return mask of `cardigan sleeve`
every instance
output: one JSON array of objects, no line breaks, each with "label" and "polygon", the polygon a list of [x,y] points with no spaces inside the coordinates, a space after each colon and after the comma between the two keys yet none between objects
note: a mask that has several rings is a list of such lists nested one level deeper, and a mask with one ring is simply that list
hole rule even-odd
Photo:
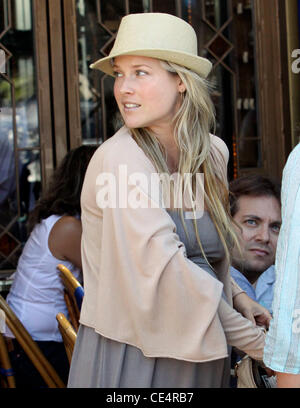
[{"label": "cardigan sleeve", "polygon": [[221,300],[218,312],[222,323],[228,344],[237,348],[257,360],[262,360],[265,341],[265,334],[264,329],[253,325],[251,321],[245,318],[231,307],[228,304],[223,298]]},{"label": "cardigan sleeve", "polygon": [[233,298],[239,294],[241,293],[245,293],[246,292],[242,289],[240,287],[232,277],[230,278],[231,284],[232,294],[232,298]]},{"label": "cardigan sleeve", "polygon": [[273,305],[273,314],[266,340],[266,346],[264,352],[264,361],[267,366],[276,371],[293,374],[300,374],[300,325],[299,321],[300,311],[300,144],[298,144],[289,157],[283,173],[282,194],[282,224],[278,240],[276,255],[275,268],[276,278],[275,283]]},{"label": "cardigan sleeve", "polygon": [[[102,206],[103,234],[100,270],[108,273],[102,273],[99,285],[106,287],[114,286],[114,303],[108,298],[112,296],[108,292],[97,302],[110,305],[101,316],[101,333],[107,337],[139,347],[146,356],[156,356],[171,357],[191,361],[207,361],[227,356],[226,339],[218,315],[218,308],[223,288],[223,284],[187,258],[184,245],[175,232],[176,226],[166,210],[159,205],[151,188],[151,173],[144,156],[139,161],[139,154],[132,160],[127,156],[122,162],[122,171],[127,172],[127,178],[120,170],[120,159],[108,152],[103,159],[103,171],[114,176],[115,184],[110,187],[120,186],[127,189],[126,193],[118,191],[116,195],[109,187],[107,192],[113,200],[117,199],[116,205]],[[118,318],[118,325],[111,325],[121,311],[123,319]],[[122,193],[126,195],[128,204],[124,204]],[[101,193],[98,188],[97,194]]]},{"label": "cardigan sleeve", "polygon": [[[83,229],[82,248],[85,291],[80,321],[105,337],[138,347],[148,357],[164,357],[196,362],[210,361],[225,358],[228,354],[225,332],[230,336],[230,331],[239,332],[239,319],[246,320],[230,308],[229,325],[223,328],[220,316],[229,316],[219,309],[224,284],[187,258],[184,244],[179,240],[174,222],[166,210],[160,204],[151,188],[151,177],[155,170],[150,161],[125,132],[100,149],[93,158],[89,166],[83,190],[82,203],[82,217]],[[100,180],[95,181],[99,174],[107,174],[111,181],[103,192]],[[104,201],[110,198],[110,206],[100,202],[101,196]],[[234,321],[235,325],[231,325],[231,313],[235,313]],[[97,206],[92,202],[97,195]],[[248,335],[242,330],[241,336]],[[250,343],[256,337],[251,336]],[[235,344],[240,342],[233,339]]]}]

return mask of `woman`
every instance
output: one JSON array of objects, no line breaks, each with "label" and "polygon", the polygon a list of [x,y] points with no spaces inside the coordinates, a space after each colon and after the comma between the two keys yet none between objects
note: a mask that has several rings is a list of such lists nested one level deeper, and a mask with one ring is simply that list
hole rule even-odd
[{"label": "woman", "polygon": [[[214,122],[213,106],[204,80],[211,68],[210,62],[197,56],[197,42],[193,27],[178,18],[168,14],[147,13],[128,15],[122,19],[115,44],[109,56],[96,62],[93,67],[115,76],[114,94],[125,125],[96,151],[87,172],[82,193],[82,250],[85,292],[81,315],[81,323],[71,365],[68,387],[214,387],[229,386],[228,343],[237,346],[257,358],[261,358],[264,341],[264,332],[232,309],[232,295],[228,270],[229,247],[226,241],[235,239],[227,209],[226,168],[228,153],[224,142],[208,133]],[[179,176],[191,175],[191,182],[186,184],[186,189],[177,194],[179,183],[169,183],[171,194],[168,195],[168,177],[159,177],[175,173]],[[204,172],[205,197],[201,196],[201,179],[195,177]],[[201,199],[205,210],[202,218]],[[183,206],[177,212],[180,202],[182,198]],[[235,287],[235,294],[238,298],[239,289]]]},{"label": "woman", "polygon": [[300,291],[299,287],[300,231],[300,144],[298,144],[290,154],[283,173],[282,188],[282,225],[278,240],[275,265],[276,277],[274,290],[273,311],[273,317],[266,340],[266,344],[264,352],[264,362],[266,366],[275,371],[277,375],[277,384],[278,388],[300,388],[300,363],[299,340]]},{"label": "woman", "polygon": [[[61,312],[68,316],[68,312],[64,299],[64,289],[56,267],[60,263],[66,265],[78,279],[81,279],[81,258],[80,247],[81,243],[80,196],[86,168],[96,148],[92,146],[82,146],[69,152],[54,173],[48,189],[44,195],[38,202],[29,219],[29,226],[32,231],[20,257],[12,286],[7,297],[7,302],[62,378],[66,383],[68,376],[69,366],[62,339],[56,320],[57,313]],[[13,340],[14,350],[11,354],[12,362],[16,377],[16,387],[34,387],[45,386],[44,382],[23,351],[15,340]]]}]

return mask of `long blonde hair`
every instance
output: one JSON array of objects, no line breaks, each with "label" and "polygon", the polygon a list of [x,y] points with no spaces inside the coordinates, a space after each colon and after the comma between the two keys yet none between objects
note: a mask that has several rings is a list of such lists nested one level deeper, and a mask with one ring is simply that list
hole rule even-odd
[{"label": "long blonde hair", "polygon": [[[174,119],[174,138],[180,152],[178,171],[179,175],[192,174],[192,187],[190,193],[191,203],[195,196],[196,174],[200,172],[204,174],[204,202],[218,233],[224,248],[227,260],[230,261],[230,250],[233,244],[239,244],[232,223],[229,208],[229,201],[226,176],[220,174],[220,168],[217,164],[220,160],[212,153],[210,131],[215,129],[215,110],[210,95],[210,87],[207,81],[188,69],[166,61],[161,61],[162,66],[173,75],[179,75],[186,88],[181,105]],[[165,173],[170,174],[166,159],[166,153],[156,136],[147,128],[131,129],[133,137],[153,163],[160,174]],[[196,217],[194,217],[194,224],[197,240],[203,254],[206,259],[200,239],[197,226]],[[179,209],[185,231],[187,231],[183,215],[183,208]]]}]

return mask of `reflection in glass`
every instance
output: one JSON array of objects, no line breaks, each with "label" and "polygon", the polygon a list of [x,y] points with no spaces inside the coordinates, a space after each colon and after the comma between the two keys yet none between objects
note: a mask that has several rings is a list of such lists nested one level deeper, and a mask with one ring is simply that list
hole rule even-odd
[{"label": "reflection in glass", "polygon": [[21,211],[21,215],[26,214],[33,210],[36,202],[39,197],[41,189],[41,178],[40,155],[40,150],[25,150],[20,152],[19,157],[20,174],[19,178],[20,182],[20,191]]},{"label": "reflection in glass", "polygon": [[[26,150],[20,151],[19,156],[15,157],[13,145],[9,138],[1,138],[0,155],[0,234],[0,253],[3,259],[0,258],[0,269],[15,268],[21,249],[26,242],[27,236],[26,223],[28,214],[34,207],[40,195],[41,185],[40,150]],[[19,201],[17,193],[17,182],[19,187]]]},{"label": "reflection in glass", "polygon": [[248,140],[245,138],[241,138],[240,136],[239,143],[239,157],[240,167],[243,168],[257,168],[262,166],[261,149],[261,142],[259,139],[255,140]]},{"label": "reflection in glass", "polygon": [[223,25],[227,20],[228,12],[227,8],[228,6],[228,2],[223,0],[203,0],[203,5],[205,18],[211,25],[217,29],[218,29],[223,26]]},{"label": "reflection in glass", "polygon": [[0,227],[0,271],[7,270],[14,270],[17,264],[19,256],[21,255],[22,250],[22,246],[19,240],[15,237],[19,235],[19,228],[18,223],[14,223],[8,231],[5,231],[1,224]]},{"label": "reflection in glass", "polygon": [[121,19],[126,13],[126,9],[125,0],[113,0],[109,1],[104,1],[100,2],[101,14],[101,21],[105,27],[111,31],[111,32],[116,33],[118,29]]},{"label": "reflection in glass", "polygon": [[8,17],[8,0],[2,0],[0,3],[0,33],[1,35],[4,31],[4,30],[8,29],[9,24]]},{"label": "reflection in glass", "polygon": [[226,38],[221,35],[218,35],[210,44],[208,48],[213,54],[214,55],[220,59],[222,59],[224,55],[230,51],[232,47],[232,45],[228,40],[227,42]]},{"label": "reflection in glass", "polygon": [[76,0],[77,20],[78,53],[79,65],[79,81],[80,103],[80,108],[82,132],[82,137],[83,143],[90,143],[102,141],[102,124],[101,111],[102,103],[98,85],[100,78],[99,72],[93,71],[89,68],[90,64],[104,55],[100,50],[111,38],[111,34],[106,30],[102,26],[99,22],[100,18],[98,15],[97,1],[88,2],[81,0]]},{"label": "reflection in glass", "polygon": [[[13,267],[11,264],[14,258],[14,253],[20,246],[20,231],[18,227],[18,205],[16,192],[18,179],[15,158],[13,135],[10,128],[9,131],[9,135],[2,134],[0,141],[0,269],[4,269]],[[7,257],[12,260],[8,262]],[[1,131],[2,133],[2,127],[0,127]]]},{"label": "reflection in glass", "polygon": [[[92,70],[88,67],[91,63],[108,54],[113,44],[114,38],[114,34],[117,30],[121,19],[125,13],[125,1],[117,0],[109,2],[89,2],[82,0],[76,0],[77,12],[77,20],[78,42],[80,97],[82,136],[83,143],[88,144],[101,143],[108,137],[112,136],[114,132],[114,126],[117,109],[113,95],[113,78],[106,76],[98,70]],[[134,2],[135,6],[139,2]]]},{"label": "reflection in glass", "polygon": [[[14,100],[11,99],[12,91],[12,84],[8,81],[2,78],[0,82],[0,94],[1,106],[10,107],[12,110],[14,105],[16,110],[16,119],[18,143],[18,148],[29,147],[35,147],[39,146],[38,119],[36,92],[33,37],[31,7],[31,0],[15,0],[11,2],[2,1],[2,7],[5,13],[7,22],[9,22],[8,16],[11,12],[12,19],[11,24],[11,29],[5,33],[1,40],[1,44],[13,55],[7,62],[6,67],[8,78],[12,81],[14,89]],[[12,6],[10,11],[9,5]]]},{"label": "reflection in glass", "polygon": [[163,0],[165,1],[157,0],[152,0],[153,10],[153,12],[157,12],[166,13],[170,14],[177,15],[176,2],[176,0]]},{"label": "reflection in glass", "polygon": [[242,170],[248,168],[257,168],[262,167],[262,149],[257,118],[256,102],[257,100],[256,95],[257,89],[255,63],[255,43],[253,27],[253,18],[251,10],[251,2],[248,1],[243,7],[243,12],[239,14],[235,21],[235,32],[240,34],[235,36],[236,61],[239,80],[237,84],[237,114],[238,130],[237,145],[239,161],[239,168]]},{"label": "reflection in glass", "polygon": [[123,122],[121,121],[118,108],[113,94],[114,78],[110,76],[105,76],[103,79],[102,84],[105,94],[105,107],[106,119],[107,133],[108,137],[112,136],[120,127]]},{"label": "reflection in glass", "polygon": [[130,13],[138,13],[149,12],[150,10],[150,0],[129,0],[129,7]]},{"label": "reflection in glass", "polygon": [[[234,129],[233,116],[234,116],[232,100],[233,88],[233,78],[231,73],[220,64],[215,66],[210,76],[210,79],[212,83],[214,88],[212,92],[212,97],[216,110],[217,126],[216,130],[216,134],[224,140],[229,147],[231,144],[231,140]],[[215,63],[217,61],[211,61]]]},{"label": "reflection in glass", "polygon": [[[0,207],[4,205],[8,201],[15,198],[16,186],[16,171],[15,160],[13,136],[11,130],[8,125],[7,129],[9,133],[5,136],[4,131],[0,139]],[[5,125],[4,121],[0,121],[1,134],[5,127],[1,125]],[[1,113],[1,119],[3,119],[3,110],[2,108]],[[9,119],[11,119],[11,115],[5,115]],[[1,224],[1,218],[0,221]]]},{"label": "reflection in glass", "polygon": [[19,254],[27,238],[26,228],[25,228],[28,212],[33,208],[40,193],[41,178],[40,171],[40,142],[38,126],[37,93],[35,77],[34,44],[32,22],[32,0],[0,0],[0,47],[5,50],[7,56],[6,67],[6,74],[0,74],[0,97],[1,103],[0,110],[0,270],[7,269],[15,269]]},{"label": "reflection in glass", "polygon": [[196,28],[198,36],[198,50],[199,56],[201,56],[207,58],[211,60],[211,55],[208,51],[205,46],[211,39],[215,33],[214,32],[208,25],[204,24],[198,24],[200,25]]}]

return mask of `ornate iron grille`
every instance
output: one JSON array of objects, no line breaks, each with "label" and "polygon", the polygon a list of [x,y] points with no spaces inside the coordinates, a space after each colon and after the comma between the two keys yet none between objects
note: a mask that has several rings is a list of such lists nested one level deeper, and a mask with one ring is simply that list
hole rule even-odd
[{"label": "ornate iron grille", "polygon": [[[113,78],[89,68],[90,63],[108,54],[112,46],[121,18],[128,13],[147,12],[167,12],[181,17],[193,25],[198,37],[199,52],[210,59],[215,65],[210,79],[216,84],[213,96],[217,111],[218,126],[216,133],[226,142],[231,154],[230,177],[235,177],[243,170],[259,170],[262,160],[260,141],[256,125],[256,90],[252,28],[252,9],[254,0],[73,0],[65,1],[55,1],[56,7],[65,6],[59,24],[72,28],[72,19],[67,23],[72,6],[76,4],[81,132],[83,143],[98,144],[110,137],[120,125],[116,104],[113,97]],[[34,40],[32,26],[32,2],[36,11],[46,4],[37,0],[0,0],[0,50],[6,54],[6,73],[0,73],[0,157],[0,165],[5,165],[8,176],[2,181],[4,172],[0,171],[0,270],[9,271],[15,268],[22,247],[27,237],[24,225],[28,212],[32,208],[40,190],[40,160],[41,144],[38,128],[34,54],[34,43],[39,51],[43,46],[38,36]],[[44,98],[39,109],[43,113],[41,123],[48,128],[51,115],[45,109],[48,99]],[[58,27],[47,21],[43,39],[47,37],[47,31],[56,34]],[[51,53],[55,50],[54,44],[49,53],[52,65],[56,68],[58,56]],[[42,139],[47,141],[47,149],[54,150],[52,138]],[[60,130],[57,126],[56,142],[60,145],[61,139]],[[70,55],[67,38],[65,45],[67,63]],[[65,74],[66,88],[69,76]],[[39,90],[45,92],[45,85]],[[58,112],[64,115],[63,108]],[[52,2],[46,2],[50,8]],[[35,24],[37,32],[39,25]]]},{"label": "ornate iron grille", "polygon": [[0,0],[0,47],[6,55],[5,72],[0,73],[0,168],[0,275],[10,274],[15,268],[22,248],[27,238],[25,224],[28,212],[32,209],[40,191],[40,146],[38,126],[35,81],[33,48],[33,38],[31,4],[31,0],[20,1],[16,0]]},{"label": "ornate iron grille", "polygon": [[[252,30],[252,3],[248,0],[239,1],[235,0],[168,0],[163,2],[156,0],[116,0],[112,1],[98,0],[87,2],[83,0],[76,0],[79,49],[80,102],[81,106],[82,136],[84,143],[101,143],[113,134],[120,125],[116,104],[113,97],[113,78],[94,70],[89,69],[89,64],[103,56],[107,56],[113,44],[121,18],[129,13],[146,12],[166,12],[183,18],[193,26],[198,36],[199,50],[200,55],[208,58],[213,62],[214,68],[210,78],[215,86],[213,97],[216,107],[218,124],[216,133],[224,140],[229,148],[231,157],[229,173],[231,178],[237,177],[239,171],[243,168],[261,166],[260,138],[257,134],[255,103],[255,76],[253,56],[253,50],[247,50],[244,43],[239,40],[237,32],[245,32],[240,28],[243,23],[246,28],[246,37]],[[250,131],[242,133],[247,124],[246,116],[252,119]],[[251,87],[243,85],[248,81],[252,81]]]}]

